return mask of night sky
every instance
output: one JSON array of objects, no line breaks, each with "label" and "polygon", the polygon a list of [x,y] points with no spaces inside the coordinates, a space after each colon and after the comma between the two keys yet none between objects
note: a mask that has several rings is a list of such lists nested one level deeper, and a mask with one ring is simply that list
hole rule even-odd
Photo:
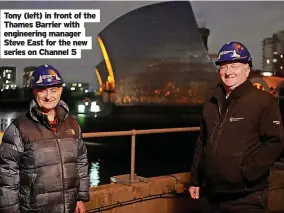
[{"label": "night sky", "polygon": [[[197,22],[206,22],[206,26],[211,32],[208,43],[210,53],[216,53],[223,44],[232,40],[237,40],[243,42],[249,49],[253,57],[255,68],[262,69],[262,42],[263,38],[272,36],[273,33],[284,29],[284,2],[246,2],[242,1],[234,2],[208,2],[193,1],[192,5],[196,18]],[[44,64],[48,63],[59,69],[67,82],[79,80],[90,83],[93,88],[98,88],[98,83],[94,71],[95,66],[102,61],[102,57],[101,52],[96,39],[96,35],[106,27],[110,23],[122,15],[134,9],[147,5],[156,3],[152,1],[142,2],[135,1],[129,2],[113,2],[109,1],[101,2],[96,1],[88,2],[13,2],[0,2],[0,9],[56,9],[101,9],[101,23],[94,23],[86,24],[86,35],[89,36],[93,35],[93,50],[82,50],[82,59],[45,59],[39,60],[21,59],[23,60],[15,59],[11,60],[5,59],[0,59],[0,65],[16,66],[19,71],[23,70],[24,66]],[[17,72],[17,83],[22,86],[22,72]]]}]

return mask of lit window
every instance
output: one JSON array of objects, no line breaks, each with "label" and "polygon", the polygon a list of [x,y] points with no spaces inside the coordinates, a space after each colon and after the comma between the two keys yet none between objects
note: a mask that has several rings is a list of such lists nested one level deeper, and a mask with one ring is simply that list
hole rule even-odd
[{"label": "lit window", "polygon": [[269,64],[270,64],[270,60],[268,58],[266,63]]}]

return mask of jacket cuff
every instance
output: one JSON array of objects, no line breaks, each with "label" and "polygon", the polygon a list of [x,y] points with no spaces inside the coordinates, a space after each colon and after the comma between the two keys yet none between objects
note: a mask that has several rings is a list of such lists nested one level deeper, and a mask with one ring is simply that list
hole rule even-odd
[{"label": "jacket cuff", "polygon": [[77,201],[88,202],[90,199],[90,197],[89,193],[85,192],[80,192],[82,193],[79,192],[78,194]]},{"label": "jacket cuff", "polygon": [[192,183],[191,181],[189,185],[192,186],[199,187],[203,184],[199,184],[201,183],[197,181],[192,181]]}]

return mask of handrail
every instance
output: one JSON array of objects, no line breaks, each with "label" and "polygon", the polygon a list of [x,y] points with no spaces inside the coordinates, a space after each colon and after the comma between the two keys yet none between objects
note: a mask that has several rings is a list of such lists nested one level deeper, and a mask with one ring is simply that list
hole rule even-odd
[{"label": "handrail", "polygon": [[[118,131],[102,132],[98,132],[82,133],[82,138],[90,138],[103,137],[124,136],[131,136],[131,158],[130,179],[130,183],[134,182],[135,172],[135,163],[136,139],[136,135],[154,134],[161,133],[165,133],[186,132],[195,132],[200,130],[200,127],[183,127],[179,128],[168,128],[152,129],[134,130],[136,129],[125,131]],[[0,140],[2,139],[3,133],[2,131],[0,134]]]},{"label": "handrail", "polygon": [[130,179],[129,183],[135,182],[135,163],[136,139],[136,135],[150,134],[163,133],[184,132],[195,132],[200,130],[200,127],[183,127],[181,128],[168,128],[154,129],[134,130],[136,129],[125,131],[120,131],[100,132],[82,133],[82,138],[88,138],[103,137],[124,136],[131,136],[131,158]]},{"label": "handrail", "polygon": [[200,127],[185,127],[181,128],[170,128],[152,129],[134,130],[122,131],[118,131],[100,132],[82,133],[82,137],[85,138],[104,137],[123,136],[130,136],[134,134],[135,135],[149,134],[164,133],[181,132],[185,132],[187,131],[192,132],[199,131],[200,129]]}]

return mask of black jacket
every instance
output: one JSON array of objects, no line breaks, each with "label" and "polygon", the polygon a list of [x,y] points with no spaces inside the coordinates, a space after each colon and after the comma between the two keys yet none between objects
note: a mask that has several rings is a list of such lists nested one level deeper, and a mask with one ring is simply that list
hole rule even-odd
[{"label": "black jacket", "polygon": [[211,192],[240,192],[253,191],[268,187],[268,179],[270,168],[279,156],[283,148],[283,129],[282,122],[278,105],[268,93],[257,89],[248,80],[232,91],[228,99],[225,98],[225,92],[223,86],[219,84],[209,101],[204,106],[200,133],[196,145],[191,173],[192,177],[192,185],[200,186],[203,180]]},{"label": "black jacket", "polygon": [[15,119],[7,129],[4,134],[0,148],[0,213],[74,213],[77,201],[89,201],[89,182],[88,169],[87,150],[81,138],[81,131],[77,121],[68,114],[68,107],[64,102],[60,101],[56,109],[59,122],[58,132],[54,132],[50,127],[46,116],[42,114],[38,111],[37,106],[33,100],[28,113]]}]

